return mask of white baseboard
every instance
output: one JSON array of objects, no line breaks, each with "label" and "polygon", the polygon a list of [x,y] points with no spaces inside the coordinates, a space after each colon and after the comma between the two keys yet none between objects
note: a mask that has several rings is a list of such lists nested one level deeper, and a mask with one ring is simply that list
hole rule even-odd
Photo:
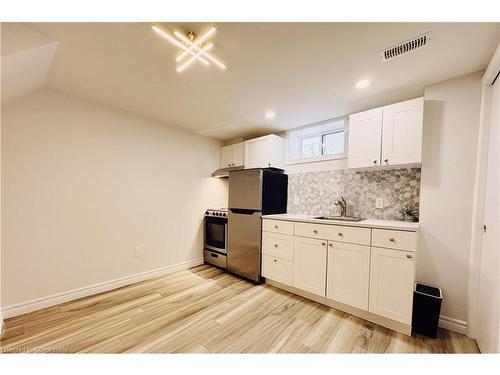
[{"label": "white baseboard", "polygon": [[2,317],[5,319],[49,307],[66,302],[110,290],[142,281],[148,279],[186,269],[203,264],[203,258],[198,258],[173,265],[160,268],[100,283],[36,299],[4,307],[1,312]]},{"label": "white baseboard", "polygon": [[439,327],[452,331],[462,334],[467,334],[467,322],[465,321],[460,320],[441,315],[438,323]]}]

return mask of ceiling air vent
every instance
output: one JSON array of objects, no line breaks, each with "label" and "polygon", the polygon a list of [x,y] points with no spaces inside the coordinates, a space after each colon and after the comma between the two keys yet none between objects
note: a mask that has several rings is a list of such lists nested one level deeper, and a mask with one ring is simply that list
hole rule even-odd
[{"label": "ceiling air vent", "polygon": [[384,50],[380,52],[380,57],[381,61],[387,61],[395,58],[419,48],[421,48],[429,44],[431,39],[431,32],[428,32],[412,39],[398,44]]}]

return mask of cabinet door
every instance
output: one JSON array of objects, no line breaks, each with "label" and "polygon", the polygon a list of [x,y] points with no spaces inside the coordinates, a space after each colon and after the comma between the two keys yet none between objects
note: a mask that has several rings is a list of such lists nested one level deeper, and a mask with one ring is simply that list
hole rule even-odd
[{"label": "cabinet door", "polygon": [[270,159],[272,152],[272,141],[267,138],[259,138],[243,142],[244,146],[245,168],[249,169],[254,168],[262,168],[270,166]]},{"label": "cabinet door", "polygon": [[406,101],[383,107],[383,124],[382,147],[382,165],[417,163],[421,162],[422,137],[423,121],[423,98],[418,98]]},{"label": "cabinet door", "polygon": [[243,142],[232,145],[234,146],[233,147],[233,162],[234,166],[243,166],[244,164],[244,149]]},{"label": "cabinet door", "polygon": [[284,164],[284,139],[275,135],[269,135],[249,140],[244,142],[244,164],[246,169],[257,168],[265,168],[270,167],[283,168]]},{"label": "cabinet door", "polygon": [[356,168],[367,167],[380,165],[382,128],[382,108],[376,108],[371,110],[354,114],[349,116],[348,168]]},{"label": "cabinet door", "polygon": [[364,310],[368,310],[369,273],[370,265],[370,247],[361,245],[333,242],[328,242],[327,288],[326,297]]},{"label": "cabinet door", "polygon": [[326,275],[327,249],[327,241],[314,239],[295,237],[294,242],[293,278],[293,287],[324,297],[325,297]]},{"label": "cabinet door", "polygon": [[229,146],[225,146],[221,147],[221,160],[220,164],[221,168],[224,168],[231,167],[233,163],[233,145],[227,145]]},{"label": "cabinet door", "polygon": [[371,252],[369,311],[387,318],[407,324],[411,324],[415,263],[414,254],[409,252],[372,247]]}]

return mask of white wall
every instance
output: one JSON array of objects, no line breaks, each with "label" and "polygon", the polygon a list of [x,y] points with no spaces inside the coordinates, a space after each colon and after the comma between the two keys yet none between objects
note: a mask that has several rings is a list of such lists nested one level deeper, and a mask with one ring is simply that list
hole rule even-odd
[{"label": "white wall", "polygon": [[[2,99],[1,89],[0,92],[0,333],[1,335],[4,324],[2,309],[3,304],[2,293],[2,261],[1,263],[2,255],[2,224],[1,220],[2,204],[2,192],[1,188],[2,182],[2,169],[1,167],[2,163],[1,159],[2,151],[1,143],[2,135],[1,137],[2,121],[2,105],[1,107]],[[2,25],[0,22],[0,51],[2,48]],[[2,83],[1,74],[0,75],[0,88]]]},{"label": "white wall", "polygon": [[[227,206],[227,181],[208,177],[219,165],[219,142],[179,129],[53,91],[44,90],[3,105],[2,174],[3,224],[2,253],[2,295],[4,307],[62,292],[195,259],[202,258],[202,223],[204,210],[209,207]],[[133,257],[134,246],[142,246],[144,256]]]},{"label": "white wall", "polygon": [[420,233],[417,269],[417,280],[439,286],[443,289],[443,302],[441,314],[452,319],[467,322],[467,299],[473,196],[481,94],[481,71],[428,86],[425,90],[425,98],[423,142],[423,161],[421,179],[420,206]]}]

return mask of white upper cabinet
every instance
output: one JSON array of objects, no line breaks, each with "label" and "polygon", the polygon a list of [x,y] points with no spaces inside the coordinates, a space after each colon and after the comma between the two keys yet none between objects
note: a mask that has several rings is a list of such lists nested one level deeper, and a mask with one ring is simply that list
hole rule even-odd
[{"label": "white upper cabinet", "polygon": [[221,168],[225,168],[239,166],[244,166],[244,149],[243,142],[235,144],[221,147]]},{"label": "white upper cabinet", "polygon": [[423,119],[423,97],[383,107],[383,124],[382,147],[382,165],[408,164],[421,162],[422,139]]},{"label": "white upper cabinet", "polygon": [[261,168],[274,167],[283,169],[284,165],[285,148],[284,139],[275,135],[268,135],[265,136],[245,141],[244,144],[244,165],[246,169],[255,168]]},{"label": "white upper cabinet", "polygon": [[360,168],[381,165],[380,161],[381,151],[382,121],[383,108],[376,108],[363,112],[354,114],[349,116],[349,131],[348,154],[348,168]]},{"label": "white upper cabinet", "polygon": [[422,136],[423,124],[423,111],[424,101],[422,97],[354,114],[349,117],[348,168],[363,168],[384,165],[396,165],[421,163]]}]

